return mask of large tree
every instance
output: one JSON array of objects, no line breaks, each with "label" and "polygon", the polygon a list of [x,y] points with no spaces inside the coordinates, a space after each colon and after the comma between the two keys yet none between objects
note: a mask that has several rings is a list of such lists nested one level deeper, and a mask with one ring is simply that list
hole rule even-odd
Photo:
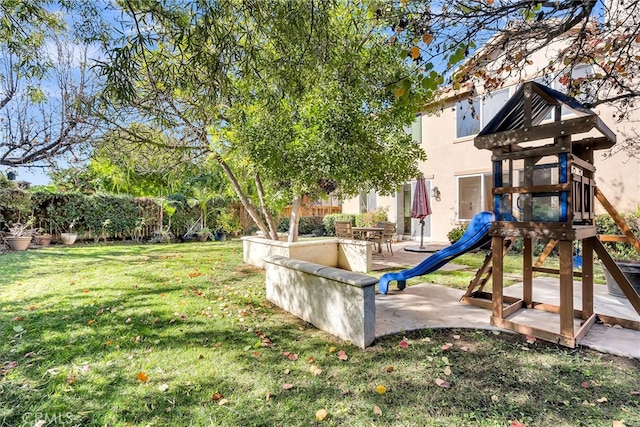
[{"label": "large tree", "polygon": [[[443,76],[442,83],[454,89],[472,81],[479,82],[485,91],[495,90],[507,82],[524,78],[523,71],[530,62],[534,52],[546,51],[548,62],[540,66],[542,74],[565,85],[569,94],[579,96],[590,108],[605,103],[618,108],[617,119],[625,120],[637,109],[640,90],[640,2],[636,0],[560,0],[556,1],[502,0],[401,0],[382,4],[377,12],[389,32],[389,40],[404,47],[406,57],[414,63],[413,71],[398,85],[409,90],[423,84],[430,84],[433,79]],[[557,50],[546,49],[561,39],[564,48]],[[589,65],[587,74],[575,74],[574,69]],[[627,148],[633,148],[637,154],[639,146],[627,143]]]},{"label": "large tree", "polygon": [[[321,190],[353,195],[359,190],[375,189],[383,193],[393,192],[398,184],[416,175],[417,160],[424,159],[424,152],[404,131],[414,118],[411,98],[397,99],[393,85],[409,71],[398,47],[387,42],[385,33],[379,31],[375,8],[369,2],[285,1],[238,1],[198,2],[122,1],[125,36],[103,69],[109,84],[109,94],[119,112],[129,108],[156,128],[179,132],[181,147],[211,157],[224,171],[243,205],[266,236],[277,238],[270,204],[284,198],[294,202],[292,225],[297,223],[296,208],[302,195],[318,196]],[[248,179],[253,181],[254,197],[246,191]]]},{"label": "large tree", "polygon": [[45,0],[0,0],[0,164],[8,166],[47,166],[67,154],[78,153],[81,148],[88,148],[86,143],[96,128],[90,112],[92,86],[85,48],[78,48],[77,40],[72,40],[62,13],[52,11],[57,7],[57,2]]}]

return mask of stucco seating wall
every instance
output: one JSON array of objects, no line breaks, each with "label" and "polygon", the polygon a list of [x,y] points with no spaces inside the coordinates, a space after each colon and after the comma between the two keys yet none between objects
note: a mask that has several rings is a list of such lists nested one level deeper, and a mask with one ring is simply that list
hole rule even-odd
[{"label": "stucco seating wall", "polygon": [[365,348],[373,342],[375,337],[375,286],[379,279],[367,275],[278,255],[270,255],[264,259],[266,274],[266,296],[268,300],[283,309],[327,332],[348,341],[361,348]]},{"label": "stucco seating wall", "polygon": [[285,241],[277,241],[254,236],[242,237],[243,243],[243,261],[260,268],[265,268],[264,258],[271,255],[278,255],[319,264],[324,266],[335,267],[355,272],[366,273],[371,270],[373,245],[371,242],[347,239],[334,238],[326,239],[313,239],[290,243]]}]

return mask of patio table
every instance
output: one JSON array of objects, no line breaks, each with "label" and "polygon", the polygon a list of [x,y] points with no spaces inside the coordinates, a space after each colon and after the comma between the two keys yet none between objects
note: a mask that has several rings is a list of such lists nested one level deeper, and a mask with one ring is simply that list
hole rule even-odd
[{"label": "patio table", "polygon": [[[375,235],[381,235],[385,229],[382,227],[368,227],[352,227],[353,233],[355,238],[362,240],[368,240],[372,239]],[[381,253],[381,245],[378,245],[378,253]]]}]

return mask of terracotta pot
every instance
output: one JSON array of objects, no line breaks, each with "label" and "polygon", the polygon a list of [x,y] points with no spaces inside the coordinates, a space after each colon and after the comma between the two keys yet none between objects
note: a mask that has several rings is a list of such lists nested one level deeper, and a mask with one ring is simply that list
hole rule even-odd
[{"label": "terracotta pot", "polygon": [[32,239],[32,236],[8,236],[10,237],[5,237],[5,241],[11,250],[19,251],[23,251],[27,249]]},{"label": "terracotta pot", "polygon": [[68,246],[73,245],[76,240],[78,234],[74,233],[61,233],[60,236],[61,240],[63,244]]},{"label": "terracotta pot", "polygon": [[49,246],[51,242],[52,238],[52,234],[44,234],[35,237],[35,241],[37,245],[42,246]]}]

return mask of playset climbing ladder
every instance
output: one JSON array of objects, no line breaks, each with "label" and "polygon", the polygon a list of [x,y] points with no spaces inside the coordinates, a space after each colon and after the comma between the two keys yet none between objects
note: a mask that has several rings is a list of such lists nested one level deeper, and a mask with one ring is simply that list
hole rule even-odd
[{"label": "playset climbing ladder", "polygon": [[[492,241],[492,252],[472,282],[462,301],[488,308],[490,302],[491,324],[574,348],[600,315],[594,313],[593,280],[593,256],[595,252],[614,278],[636,311],[640,314],[640,297],[609,255],[596,234],[594,204],[596,197],[610,213],[615,211],[595,186],[594,151],[612,147],[616,142],[616,136],[594,112],[584,107],[573,98],[534,82],[523,84],[505,106],[474,140],[476,148],[491,150],[493,166],[493,208],[495,219],[489,231]],[[521,298],[509,298],[503,294],[503,260],[510,244],[516,238],[523,238],[523,293]],[[559,306],[533,301],[533,276],[536,271],[559,275]],[[559,253],[559,270],[541,267],[544,256],[533,264],[533,244],[536,238],[550,240],[547,253],[557,245]],[[543,327],[539,316],[526,314],[529,308],[553,314],[552,319],[560,325],[556,328]],[[582,278],[582,310],[574,310],[573,277]],[[573,258],[576,242],[582,247],[582,270],[574,271]],[[607,318],[624,326],[639,328],[638,322]],[[637,239],[627,228],[625,238],[640,249]],[[492,293],[482,292],[490,276],[492,280]],[[621,218],[615,213],[616,220]]]}]

